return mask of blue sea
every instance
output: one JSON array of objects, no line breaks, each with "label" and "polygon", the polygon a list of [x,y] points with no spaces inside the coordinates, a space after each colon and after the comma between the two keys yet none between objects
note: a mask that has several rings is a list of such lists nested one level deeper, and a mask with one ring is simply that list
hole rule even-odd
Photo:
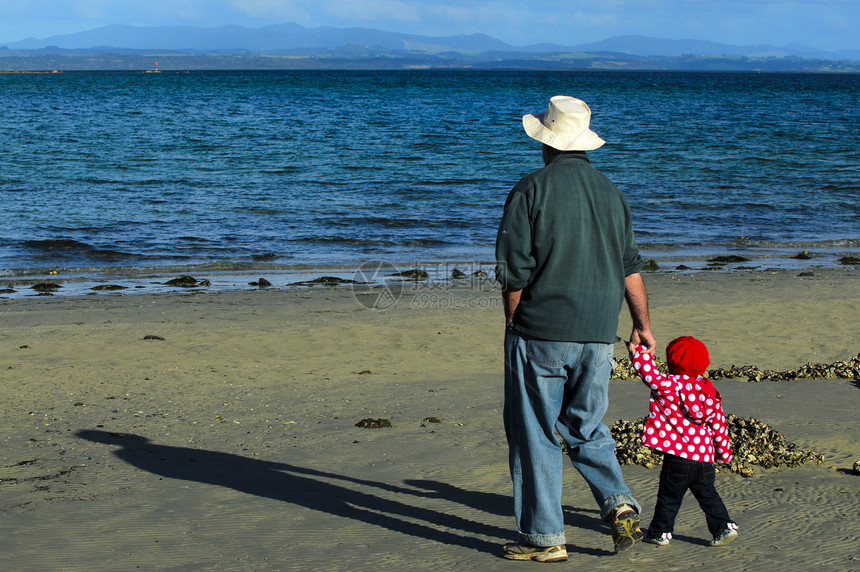
[{"label": "blue sea", "polygon": [[[492,267],[495,235],[505,197],[518,178],[541,166],[539,145],[523,134],[521,115],[544,110],[549,96],[566,93],[585,99],[593,110],[592,126],[608,143],[589,156],[625,193],[632,208],[642,255],[656,260],[662,271],[838,267],[842,257],[860,255],[860,75],[828,74],[412,70],[390,71],[69,72],[54,74],[0,74],[0,217],[0,286],[50,279],[78,283],[124,281],[183,274],[242,283],[245,276],[264,276],[275,284],[321,275],[348,276],[364,263],[383,263],[398,268]],[[742,255],[750,261],[716,266],[708,260],[717,255]],[[793,258],[805,249],[809,259]]]}]

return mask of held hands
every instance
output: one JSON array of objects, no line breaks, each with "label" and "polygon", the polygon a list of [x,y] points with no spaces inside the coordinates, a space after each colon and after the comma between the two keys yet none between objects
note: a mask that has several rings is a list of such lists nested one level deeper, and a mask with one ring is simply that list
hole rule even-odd
[{"label": "held hands", "polygon": [[637,346],[644,346],[639,351],[644,353],[653,354],[656,348],[656,339],[652,333],[648,328],[640,330],[634,328],[631,333],[630,339],[627,343],[628,350],[631,355],[637,351]]}]

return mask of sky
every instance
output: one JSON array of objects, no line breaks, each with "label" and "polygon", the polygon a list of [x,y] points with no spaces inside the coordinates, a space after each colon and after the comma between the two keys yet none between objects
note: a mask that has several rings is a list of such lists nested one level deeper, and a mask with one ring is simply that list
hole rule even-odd
[{"label": "sky", "polygon": [[733,45],[769,44],[782,47],[794,43],[825,50],[860,49],[860,0],[0,0],[0,43],[86,31],[108,25],[216,27],[229,24],[255,28],[272,24],[295,23],[308,27],[360,27],[431,36],[483,33],[518,47],[543,42],[570,45],[600,41],[614,36],[634,34],[666,39],[708,40]]}]

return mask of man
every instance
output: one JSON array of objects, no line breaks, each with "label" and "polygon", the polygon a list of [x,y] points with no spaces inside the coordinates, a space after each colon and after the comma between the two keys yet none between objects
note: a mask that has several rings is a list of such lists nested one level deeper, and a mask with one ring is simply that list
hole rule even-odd
[{"label": "man", "polygon": [[615,443],[602,419],[608,405],[608,386],[619,315],[625,298],[632,318],[631,348],[640,343],[651,353],[657,344],[650,330],[646,290],[640,274],[642,262],[632,231],[630,210],[622,193],[601,173],[590,165],[586,152],[606,143],[589,128],[591,109],[581,100],[567,96],[554,96],[545,113],[523,116],[523,125],[528,136],[541,142],[545,167],[526,176],[509,193],[496,242],[497,276],[502,285],[507,326],[505,340],[505,400],[504,413],[519,542],[503,546],[503,557],[515,560],[558,561],[567,560],[561,503],[563,460],[556,431],[566,443],[569,457],[589,485],[604,520],[610,524],[616,553],[643,539],[639,526],[640,507],[625,484],[614,450]]}]

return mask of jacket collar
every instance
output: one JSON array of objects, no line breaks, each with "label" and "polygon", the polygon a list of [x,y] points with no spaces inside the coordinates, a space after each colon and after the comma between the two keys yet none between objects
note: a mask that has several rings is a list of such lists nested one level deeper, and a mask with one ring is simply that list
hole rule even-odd
[{"label": "jacket collar", "polygon": [[562,151],[552,156],[547,164],[547,166],[554,163],[562,162],[566,163],[576,161],[583,161],[590,164],[590,159],[585,151]]}]

